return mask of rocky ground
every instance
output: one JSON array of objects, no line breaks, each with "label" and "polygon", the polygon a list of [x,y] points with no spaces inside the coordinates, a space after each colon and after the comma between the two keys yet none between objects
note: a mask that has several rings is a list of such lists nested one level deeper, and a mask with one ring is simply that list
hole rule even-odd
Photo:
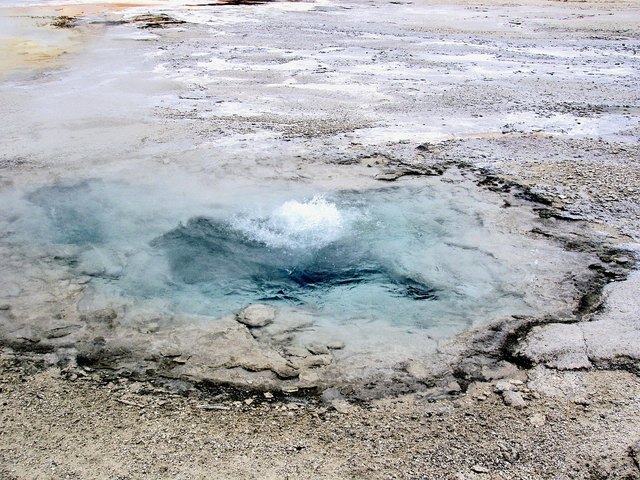
[{"label": "rocky ground", "polygon": [[[5,249],[0,314],[2,333],[0,478],[273,478],[640,479],[640,332],[637,261],[640,234],[639,103],[639,10],[633,2],[524,2],[518,6],[496,2],[341,2],[319,1],[188,9],[161,5],[75,6],[4,10],[3,73],[0,98],[6,109],[0,165],[2,189],[73,177],[136,178],[141,170],[167,177],[186,171],[223,180],[239,176],[259,181],[288,180],[350,186],[401,180],[404,176],[437,175],[456,169],[510,207],[530,209],[538,218],[526,234],[563,245],[568,259],[585,258],[580,273],[549,287],[567,306],[546,316],[502,319],[438,346],[445,360],[435,368],[424,360],[399,364],[395,376],[369,386],[323,383],[308,373],[324,365],[342,345],[322,345],[288,356],[309,367],[305,379],[276,353],[253,352],[260,330],[272,324],[271,314],[241,315],[216,328],[258,356],[261,364],[237,364],[214,382],[187,373],[189,358],[180,351],[156,349],[142,361],[127,355],[120,342],[103,349],[119,311],[76,311],[83,284],[50,274],[25,289],[9,278],[22,268]],[[265,378],[260,390],[220,385],[255,371]],[[88,324],[104,340],[81,350]],[[154,349],[133,335],[129,341]]]},{"label": "rocky ground", "polygon": [[229,398],[217,391],[187,395],[172,394],[147,384],[122,380],[106,383],[96,382],[88,375],[74,378],[53,368],[43,372],[14,367],[15,359],[3,356],[1,478],[98,478],[102,479],[153,478],[333,478],[554,479],[638,479],[639,447],[637,442],[640,384],[637,375],[622,371],[584,371],[564,373],[539,367],[510,380],[475,383],[458,399],[436,400],[414,395],[331,409],[315,400],[274,398],[261,393]]}]

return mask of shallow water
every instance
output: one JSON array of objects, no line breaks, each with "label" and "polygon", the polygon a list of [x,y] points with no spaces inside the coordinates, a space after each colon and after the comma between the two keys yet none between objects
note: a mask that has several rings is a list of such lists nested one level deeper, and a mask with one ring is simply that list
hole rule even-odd
[{"label": "shallow water", "polygon": [[402,330],[427,329],[439,338],[461,330],[475,322],[504,315],[531,312],[534,308],[528,296],[536,280],[532,251],[522,251],[523,238],[501,232],[490,220],[501,213],[500,207],[472,194],[467,185],[439,182],[407,182],[405,186],[352,191],[312,191],[300,185],[275,182],[267,188],[231,188],[198,196],[162,187],[93,180],[70,184],[44,186],[3,201],[2,218],[9,241],[21,245],[34,256],[47,252],[75,276],[90,279],[80,308],[97,308],[126,305],[129,312],[140,310],[166,315],[194,314],[220,318],[256,301],[302,312],[326,327],[339,329],[368,322],[396,327]]}]

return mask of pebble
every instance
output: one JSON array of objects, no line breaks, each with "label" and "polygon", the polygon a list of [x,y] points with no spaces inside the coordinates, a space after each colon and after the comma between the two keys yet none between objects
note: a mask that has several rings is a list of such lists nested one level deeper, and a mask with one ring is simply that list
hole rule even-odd
[{"label": "pebble", "polygon": [[529,422],[534,426],[538,427],[543,426],[546,422],[546,418],[545,414],[537,413],[529,417]]},{"label": "pebble", "polygon": [[221,405],[199,405],[197,408],[204,410],[215,410],[226,411],[231,410],[231,408],[227,406]]},{"label": "pebble", "polygon": [[329,353],[329,349],[327,345],[326,344],[318,343],[313,343],[309,345],[308,344],[307,348],[309,351],[315,355],[320,355],[327,354]]},{"label": "pebble", "polygon": [[518,392],[508,390],[503,392],[502,393],[502,397],[505,405],[520,409],[525,407],[526,403],[521,394]]},{"label": "pebble", "polygon": [[614,261],[619,264],[626,264],[631,262],[631,260],[629,257],[625,256],[617,256],[613,258]]},{"label": "pebble", "polygon": [[496,382],[494,388],[494,392],[499,393],[501,393],[507,391],[514,390],[514,386],[511,382],[503,380]]},{"label": "pebble", "polygon": [[473,465],[471,468],[472,471],[478,473],[489,473],[490,470],[486,467],[479,465]]}]

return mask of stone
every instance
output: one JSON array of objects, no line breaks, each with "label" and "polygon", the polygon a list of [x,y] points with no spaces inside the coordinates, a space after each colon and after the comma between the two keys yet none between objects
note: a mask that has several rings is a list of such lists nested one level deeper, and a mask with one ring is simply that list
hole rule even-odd
[{"label": "stone", "polygon": [[337,340],[333,340],[335,341],[331,341],[326,344],[327,348],[331,350],[340,350],[345,348],[345,344],[343,341]]},{"label": "stone", "polygon": [[632,260],[627,256],[622,256],[624,255],[620,256],[617,256],[613,257],[613,261],[614,261],[619,264],[624,264],[631,263]]},{"label": "stone", "polygon": [[303,347],[293,345],[295,346],[288,346],[283,349],[283,351],[286,356],[304,358],[308,357],[312,354],[309,350]]},{"label": "stone", "polygon": [[330,365],[334,358],[330,355],[312,355],[305,358],[301,358],[291,357],[290,360],[292,365],[296,368],[300,370],[308,369]]},{"label": "stone", "polygon": [[47,339],[53,339],[65,337],[82,328],[82,325],[72,324],[71,325],[67,325],[53,328],[49,330],[44,334]]},{"label": "stone", "polygon": [[542,426],[546,423],[546,419],[545,415],[540,413],[537,413],[529,417],[529,422],[534,426],[538,427]]},{"label": "stone", "polygon": [[590,321],[573,324],[551,324],[534,328],[520,348],[520,353],[534,362],[543,364],[549,367],[566,370],[576,370],[595,366],[607,368],[632,366],[640,360],[640,324],[637,313],[640,306],[640,298],[637,294],[640,289],[640,272],[634,271],[626,280],[607,285],[604,290],[605,301],[604,306]]},{"label": "stone", "polygon": [[622,320],[607,318],[600,319],[589,322],[581,326],[585,341],[591,361],[597,365],[610,366],[620,364],[640,362],[640,323],[632,316],[627,319]]},{"label": "stone", "polygon": [[182,364],[186,364],[190,357],[188,356],[181,355],[181,356],[171,358],[171,361],[177,364],[184,365]]},{"label": "stone", "polygon": [[175,358],[179,357],[183,355],[183,351],[176,346],[172,345],[167,345],[169,346],[165,346],[161,347],[159,353],[161,357],[168,358]]},{"label": "stone", "polygon": [[320,380],[320,375],[316,372],[309,370],[305,370],[300,373],[298,378],[300,384],[302,388],[308,388],[316,386]]},{"label": "stone", "polygon": [[455,381],[451,381],[445,386],[444,390],[449,394],[454,394],[459,393],[463,390],[462,389],[458,382]]},{"label": "stone", "polygon": [[348,414],[353,413],[355,407],[347,401],[343,399],[336,399],[332,401],[331,400],[330,405],[339,413],[344,414]]},{"label": "stone", "polygon": [[204,410],[211,411],[215,410],[220,411],[227,411],[231,410],[231,407],[225,405],[213,404],[205,404],[201,405],[198,405],[197,408]]},{"label": "stone", "polygon": [[476,473],[489,473],[490,470],[486,467],[479,465],[473,465],[471,468],[472,471]]},{"label": "stone", "polygon": [[309,351],[315,355],[324,355],[329,354],[329,349],[327,345],[326,344],[318,343],[313,343],[309,345],[308,344],[307,348]]},{"label": "stone", "polygon": [[428,401],[433,401],[445,398],[450,398],[455,395],[461,392],[462,389],[458,382],[452,380],[444,386],[438,386],[429,388],[417,394],[418,397],[424,399]]},{"label": "stone", "polygon": [[135,394],[140,394],[145,388],[144,384],[140,382],[132,382],[128,387],[129,392]]},{"label": "stone", "polygon": [[509,391],[504,391],[502,394],[503,401],[505,405],[520,409],[525,407],[526,403],[522,396],[519,392]]},{"label": "stone", "polygon": [[246,307],[240,311],[236,318],[237,321],[251,328],[257,328],[264,327],[272,323],[276,316],[276,310],[272,306],[261,304],[254,304]]},{"label": "stone", "polygon": [[500,361],[493,365],[486,365],[482,367],[481,372],[483,379],[489,381],[501,379],[514,376],[518,373],[518,369],[516,365],[506,361]]},{"label": "stone", "polygon": [[330,404],[333,400],[342,399],[344,398],[340,391],[338,389],[334,388],[329,388],[325,390],[324,390],[321,396],[321,398],[325,403],[329,403]]},{"label": "stone", "polygon": [[511,382],[503,380],[499,380],[501,381],[496,382],[494,388],[494,392],[497,393],[502,393],[506,391],[514,390],[514,386]]}]

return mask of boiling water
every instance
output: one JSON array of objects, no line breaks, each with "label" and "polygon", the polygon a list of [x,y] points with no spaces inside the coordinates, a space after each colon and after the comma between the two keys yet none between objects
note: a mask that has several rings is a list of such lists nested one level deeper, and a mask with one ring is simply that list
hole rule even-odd
[{"label": "boiling water", "polygon": [[469,190],[469,186],[438,182],[356,191],[304,192],[293,184],[267,190],[259,187],[212,191],[200,197],[163,188],[102,181],[87,181],[74,184],[41,187],[5,204],[3,219],[11,241],[53,254],[75,276],[89,278],[82,309],[126,304],[129,310],[144,309],[167,315],[184,313],[220,317],[255,302],[307,312],[321,323],[337,326],[379,321],[406,329],[426,328],[444,335],[461,329],[478,320],[532,311],[530,292],[535,276],[535,249],[520,237],[500,232],[491,222],[504,211]]}]

